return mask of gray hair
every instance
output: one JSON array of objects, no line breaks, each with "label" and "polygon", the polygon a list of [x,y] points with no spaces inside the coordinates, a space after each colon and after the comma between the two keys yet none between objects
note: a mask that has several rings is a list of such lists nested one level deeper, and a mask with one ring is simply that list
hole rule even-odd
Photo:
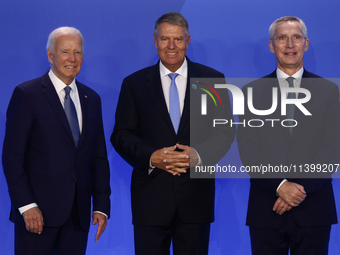
[{"label": "gray hair", "polygon": [[158,30],[161,23],[166,22],[170,23],[171,24],[180,26],[184,28],[186,36],[188,36],[189,32],[189,26],[187,21],[182,14],[181,14],[177,12],[170,12],[163,15],[159,18],[157,20],[155,24],[155,28],[154,33],[157,37],[158,33]]},{"label": "gray hair", "polygon": [[80,36],[81,37],[82,49],[84,48],[84,40],[83,36],[79,30],[73,27],[59,27],[51,32],[48,38],[46,49],[48,49],[52,52],[54,51],[55,47],[55,43],[58,38],[62,35],[69,34],[76,34]]},{"label": "gray hair", "polygon": [[302,33],[305,38],[307,38],[307,28],[304,22],[300,18],[293,16],[284,16],[274,21],[269,28],[269,32],[270,40],[272,40],[274,36],[276,31],[276,27],[278,23],[288,21],[295,21],[299,23],[301,25],[302,29]]}]

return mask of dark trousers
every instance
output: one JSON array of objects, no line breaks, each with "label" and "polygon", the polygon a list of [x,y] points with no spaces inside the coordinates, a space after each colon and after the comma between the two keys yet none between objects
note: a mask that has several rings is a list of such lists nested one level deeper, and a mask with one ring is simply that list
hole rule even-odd
[{"label": "dark trousers", "polygon": [[191,224],[183,222],[180,218],[177,211],[170,225],[164,226],[143,226],[135,225],[134,228],[135,252],[136,255],[169,255],[170,251],[171,239],[173,242],[173,255],[207,255],[208,251],[210,228],[210,223],[204,224]]},{"label": "dark trousers", "polygon": [[20,255],[85,255],[87,243],[88,232],[81,230],[77,203],[75,198],[71,214],[63,226],[57,227],[43,227],[43,231],[40,235],[29,232],[26,229],[24,220],[22,215],[17,210],[15,217],[15,255]]},{"label": "dark trousers", "polygon": [[331,227],[330,225],[318,227],[300,227],[295,221],[291,212],[286,212],[286,222],[281,228],[275,229],[261,229],[250,227],[251,246],[253,255],[287,255],[289,250],[291,255],[328,255],[328,247]]}]

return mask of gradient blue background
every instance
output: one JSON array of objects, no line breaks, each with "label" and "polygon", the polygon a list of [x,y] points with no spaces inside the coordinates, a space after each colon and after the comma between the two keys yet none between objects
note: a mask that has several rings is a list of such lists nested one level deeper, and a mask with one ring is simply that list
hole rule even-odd
[{"label": "gradient blue background", "polygon": [[[43,75],[49,68],[45,47],[48,34],[54,29],[61,26],[74,26],[82,32],[85,38],[85,53],[83,67],[77,79],[96,90],[102,96],[104,122],[111,168],[112,202],[112,215],[105,232],[98,243],[94,243],[95,228],[91,227],[87,254],[109,254],[126,255],[133,254],[133,229],[131,223],[130,200],[130,185],[131,167],[126,164],[114,150],[109,141],[114,124],[114,115],[122,79],[135,71],[155,63],[158,59],[152,36],[155,20],[166,12],[175,11],[181,12],[188,20],[192,37],[187,54],[191,60],[210,66],[222,72],[228,77],[260,77],[273,71],[276,65],[275,57],[268,49],[268,27],[277,18],[288,15],[294,15],[303,19],[307,25],[310,47],[305,56],[305,69],[325,77],[340,77],[340,34],[340,3],[336,0],[288,0],[284,1],[264,0],[223,0],[143,0],[110,1],[106,0],[0,0],[0,80],[1,84],[0,103],[0,144],[2,144],[5,127],[5,112],[14,87],[22,82]],[[246,255],[250,253],[250,243],[248,229],[245,225],[245,221],[249,187],[249,179],[218,179],[216,187],[216,220],[211,229],[210,254]],[[0,253],[4,255],[13,254],[14,237],[13,224],[8,221],[10,204],[5,177],[0,169]],[[340,227],[336,224],[332,229],[330,244],[330,254],[340,254]],[[236,142],[224,160],[235,166],[240,165]],[[339,179],[333,181],[337,202],[340,197]]]}]

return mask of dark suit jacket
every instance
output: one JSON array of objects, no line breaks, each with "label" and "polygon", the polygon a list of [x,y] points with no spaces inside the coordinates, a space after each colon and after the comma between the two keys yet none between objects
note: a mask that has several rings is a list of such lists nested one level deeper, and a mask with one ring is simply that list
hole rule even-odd
[{"label": "dark suit jacket", "polygon": [[[262,128],[251,128],[239,125],[237,137],[241,159],[244,165],[251,166],[269,165],[276,166],[304,165],[319,164],[335,164],[340,162],[340,119],[339,90],[336,84],[306,71],[304,71],[300,87],[309,90],[311,94],[311,100],[303,105],[313,116],[305,116],[299,109],[295,109],[294,119],[299,123],[294,129],[291,137],[287,128],[283,127],[280,122],[276,122],[273,128],[269,121]],[[281,216],[273,212],[272,208],[277,198],[276,193],[277,187],[284,178],[302,185],[307,193],[306,199],[297,207],[290,209],[293,216],[299,226],[320,226],[333,224],[337,222],[336,210],[330,173],[322,178],[304,178],[308,177],[321,177],[314,174],[309,176],[299,173],[294,174],[276,173],[273,178],[266,179],[252,178],[251,183],[247,219],[247,225],[254,227],[275,229],[282,226],[287,213]],[[248,86],[253,88],[253,102],[255,109],[269,109],[272,104],[272,88],[277,87],[280,96],[279,84],[275,72],[261,79],[244,86],[243,91],[246,96]],[[259,119],[287,119],[286,116],[281,116],[280,98],[279,100],[277,110],[269,116],[255,116],[247,110],[244,116],[240,116],[240,120]]]},{"label": "dark suit jacket", "polygon": [[79,212],[82,227],[85,231],[89,229],[91,210],[91,195],[93,199],[93,210],[100,211],[109,215],[110,211],[110,204],[109,169],[102,120],[101,103],[99,95],[88,87],[76,81],[82,110],[83,120],[83,126],[79,146],[75,146],[65,112],[53,85],[47,73],[42,77],[23,83],[15,88],[7,112],[6,132],[4,142],[2,160],[12,205],[11,219],[15,221],[15,211],[20,207],[35,202],[43,213],[45,227],[61,226],[67,219],[70,214],[74,199],[76,189],[77,189]]},{"label": "dark suit jacket", "polygon": [[[191,89],[190,84],[190,77],[215,77],[223,79],[223,74],[215,70],[188,60],[188,80],[183,112],[177,136],[174,131],[164,98],[159,71],[159,63],[141,70],[125,78],[123,82],[116,112],[116,121],[114,131],[111,137],[111,142],[118,153],[134,168],[132,174],[131,189],[133,224],[148,226],[162,226],[170,223],[177,208],[180,217],[184,222],[193,223],[205,223],[212,222],[214,218],[214,179],[190,179],[190,173],[174,176],[163,170],[155,168],[152,173],[148,175],[150,157],[155,150],[165,147],[172,146],[177,143],[194,147],[198,152],[204,163],[216,162],[226,154],[234,138],[235,132],[233,128],[223,127],[215,136],[211,134],[212,121],[193,121],[190,117],[190,108],[198,110],[197,116],[200,111],[200,91]],[[229,97],[225,98],[226,118],[232,118],[230,107]],[[190,92],[197,94],[197,102],[190,102]],[[198,138],[195,145],[190,143],[190,136]],[[205,157],[205,151],[213,152],[214,157],[209,156]],[[210,144],[215,140],[215,145]],[[199,132],[203,129],[207,132]],[[209,109],[213,111],[212,105]],[[190,129],[190,125],[195,128]]]}]

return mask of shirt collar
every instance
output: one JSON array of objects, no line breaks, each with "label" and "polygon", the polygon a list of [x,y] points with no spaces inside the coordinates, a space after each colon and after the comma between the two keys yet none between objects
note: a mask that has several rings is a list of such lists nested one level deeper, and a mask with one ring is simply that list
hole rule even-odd
[{"label": "shirt collar", "polygon": [[[55,88],[57,93],[59,94],[67,85],[57,77],[51,69],[48,74],[49,74],[50,79]],[[73,79],[72,83],[69,85],[73,91],[74,92],[76,93],[77,91],[77,87],[75,81],[75,79]]]},{"label": "shirt collar", "polygon": [[[187,62],[186,58],[185,58],[183,63],[179,69],[174,73],[176,73],[186,78],[187,78],[188,68]],[[162,61],[158,62],[160,63],[159,65],[161,78],[168,75],[169,73],[173,73],[165,67],[162,63]]]},{"label": "shirt collar", "polygon": [[291,76],[288,75],[278,68],[276,70],[277,79],[278,79],[280,87],[283,86],[287,85],[288,86],[285,82],[288,77],[292,77],[295,78],[296,82],[294,82],[295,86],[296,87],[300,87],[300,85],[302,77],[304,70],[304,69],[302,66],[296,73]]},{"label": "shirt collar", "polygon": [[276,70],[276,74],[278,79],[287,79],[288,77],[292,77],[296,79],[300,79],[302,78],[302,74],[303,74],[304,69],[303,67],[298,70],[300,71],[297,71],[294,75],[290,76],[288,75],[278,68]]}]

